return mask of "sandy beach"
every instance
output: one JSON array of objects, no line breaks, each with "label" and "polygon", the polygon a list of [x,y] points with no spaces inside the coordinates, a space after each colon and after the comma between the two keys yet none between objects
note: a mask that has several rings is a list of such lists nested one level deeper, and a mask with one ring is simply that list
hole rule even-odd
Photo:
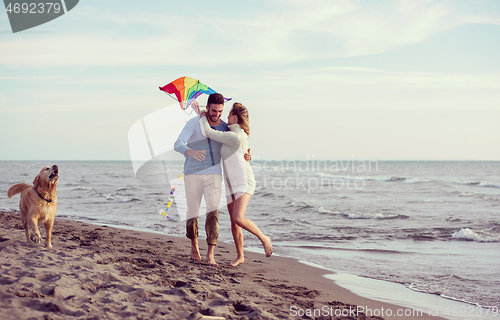
[{"label": "sandy beach", "polygon": [[[18,213],[0,212],[0,319],[226,319],[439,319],[431,316],[412,313],[409,309],[363,298],[355,295],[322,276],[328,271],[308,266],[293,259],[274,256],[267,258],[260,253],[246,252],[246,263],[237,267],[228,266],[235,254],[233,246],[221,242],[216,250],[216,259],[220,266],[216,267],[188,260],[189,244],[188,239],[159,234],[120,229],[56,218],[52,240],[53,248],[48,250],[41,244],[27,244]],[[200,241],[203,256],[206,248],[204,241]],[[42,226],[41,235],[46,236]]]}]

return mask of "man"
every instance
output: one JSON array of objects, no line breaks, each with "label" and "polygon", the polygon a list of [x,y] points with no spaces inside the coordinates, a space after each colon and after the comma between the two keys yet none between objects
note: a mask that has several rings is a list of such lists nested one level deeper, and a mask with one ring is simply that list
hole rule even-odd
[{"label": "man", "polygon": [[[184,172],[187,207],[186,235],[191,241],[191,259],[201,260],[197,238],[198,234],[198,217],[202,197],[205,197],[207,212],[205,226],[208,248],[206,257],[209,264],[217,265],[214,258],[214,251],[217,244],[219,229],[219,217],[218,210],[221,194],[222,171],[220,149],[223,144],[206,138],[202,133],[199,122],[199,117],[194,117],[187,122],[174,145],[175,150],[185,155]],[[215,129],[221,131],[228,131],[228,125],[220,119],[224,105],[224,97],[217,92],[209,96],[207,103],[207,118],[210,125]],[[196,101],[192,107],[199,113],[199,107]],[[250,154],[246,153],[245,160],[250,161]]]}]

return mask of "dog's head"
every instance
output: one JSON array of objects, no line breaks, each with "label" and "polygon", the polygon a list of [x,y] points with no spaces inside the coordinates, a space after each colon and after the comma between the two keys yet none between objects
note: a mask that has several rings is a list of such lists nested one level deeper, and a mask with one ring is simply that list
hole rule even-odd
[{"label": "dog's head", "polygon": [[42,168],[39,174],[35,178],[33,182],[34,187],[38,190],[45,192],[49,192],[54,191],[57,185],[59,177],[59,169],[57,165],[53,165],[52,167],[46,167]]}]

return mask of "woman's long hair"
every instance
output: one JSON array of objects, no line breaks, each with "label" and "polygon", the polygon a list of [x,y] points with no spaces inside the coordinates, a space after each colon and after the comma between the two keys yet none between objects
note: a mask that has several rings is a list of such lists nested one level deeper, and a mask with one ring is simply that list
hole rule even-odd
[{"label": "woman's long hair", "polygon": [[231,111],[232,114],[237,116],[238,120],[238,122],[237,122],[247,135],[248,137],[250,133],[249,122],[249,118],[248,111],[246,107],[240,103],[237,102],[233,104]]}]

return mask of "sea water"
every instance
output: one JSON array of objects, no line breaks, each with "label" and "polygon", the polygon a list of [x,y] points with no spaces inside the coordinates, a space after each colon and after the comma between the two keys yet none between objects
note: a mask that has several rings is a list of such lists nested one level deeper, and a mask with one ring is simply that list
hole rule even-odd
[{"label": "sea water", "polygon": [[[400,284],[408,289],[467,303],[471,306],[483,306],[494,319],[500,306],[500,162],[474,161],[412,161],[318,160],[311,157],[305,160],[251,161],[258,187],[245,213],[272,239],[276,254],[314,263],[343,274],[353,275]],[[185,235],[185,222],[180,211],[185,210],[183,199],[183,181],[176,180],[183,167],[182,161],[156,160],[146,165],[135,174],[131,162],[0,161],[0,170],[3,178],[0,182],[0,210],[18,211],[18,199],[8,199],[5,192],[11,184],[23,182],[30,183],[43,166],[57,164],[61,170],[58,188],[58,216],[87,222],[113,225],[179,236]],[[223,197],[221,202],[220,241],[232,243],[229,220]],[[163,210],[175,183],[175,199],[166,219],[157,213]],[[245,232],[245,246],[260,248],[259,239]],[[484,318],[451,314],[449,318],[464,319]]]}]

